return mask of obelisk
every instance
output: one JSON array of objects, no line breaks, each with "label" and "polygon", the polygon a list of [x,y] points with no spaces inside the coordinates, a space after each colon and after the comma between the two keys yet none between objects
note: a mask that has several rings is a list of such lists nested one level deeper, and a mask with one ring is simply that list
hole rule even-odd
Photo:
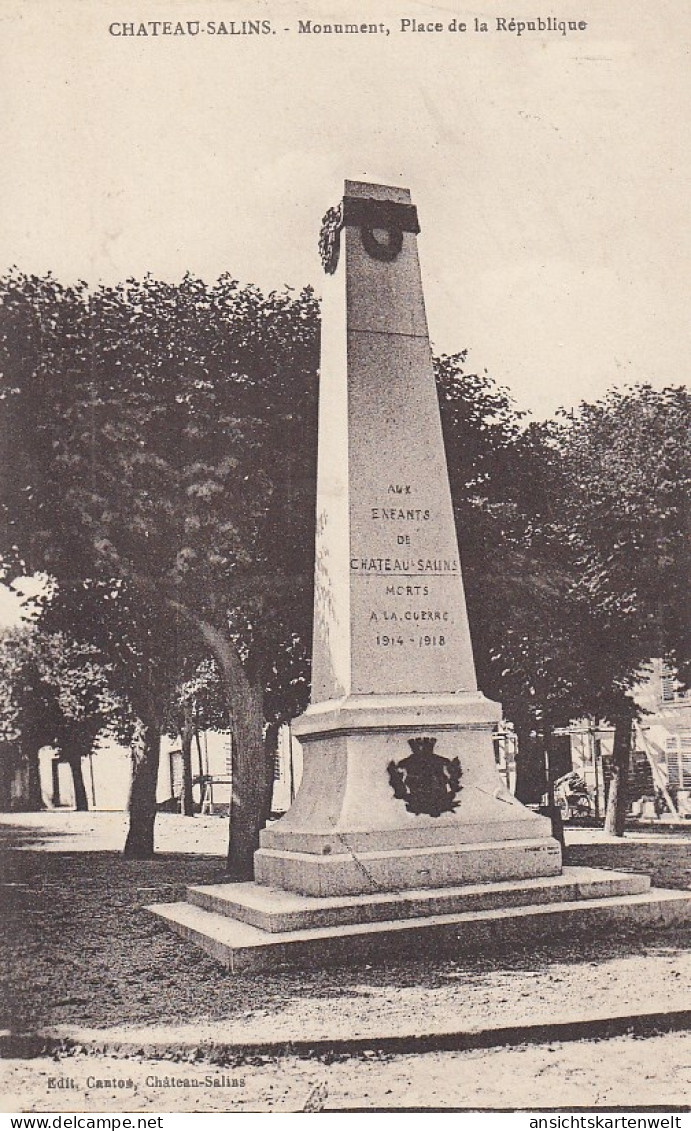
[{"label": "obelisk", "polygon": [[527,810],[506,790],[495,767],[492,734],[502,709],[478,692],[417,253],[418,216],[406,189],[346,181],[343,202],[326,216],[320,244],[326,277],[323,307],[313,657],[311,705],[292,727],[304,750],[304,777],[294,804],[284,818],[263,832],[254,865],[257,883],[315,896],[362,894],[558,875],[562,860],[548,820]]}]

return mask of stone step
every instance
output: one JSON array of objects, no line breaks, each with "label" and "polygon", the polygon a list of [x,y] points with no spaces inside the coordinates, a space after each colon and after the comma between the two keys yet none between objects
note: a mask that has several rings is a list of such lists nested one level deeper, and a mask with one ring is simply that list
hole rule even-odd
[{"label": "stone step", "polygon": [[442,946],[447,954],[476,952],[482,950],[496,951],[533,940],[543,941],[561,935],[580,937],[620,929],[664,928],[672,924],[691,921],[691,893],[654,888],[639,894],[450,914],[403,920],[364,923],[272,933],[188,903],[155,904],[148,909],[181,935],[204,949],[230,971],[275,969],[278,964],[333,963],[384,954],[389,960],[393,953],[414,952],[418,957],[431,947],[437,953]]},{"label": "stone step", "polygon": [[411,890],[355,896],[325,897],[306,896],[254,883],[193,886],[187,888],[187,901],[203,909],[230,917],[265,931],[276,933],[306,929],[506,908],[529,905],[639,894],[650,890],[649,876],[583,867],[564,869],[561,876],[467,885],[461,887]]},{"label": "stone step", "polygon": [[[449,826],[437,825],[431,830],[420,827],[412,839],[410,829],[392,829],[341,836],[339,851],[332,851],[327,839],[323,849],[309,850],[262,847],[254,854],[254,877],[259,885],[316,897],[334,897],[418,889],[439,889],[464,885],[558,876],[562,870],[561,851],[556,840],[547,835],[527,839],[515,835],[522,821],[512,821],[490,830],[498,839],[486,840],[489,830],[479,819],[474,830],[466,822],[465,833],[471,839],[456,843]],[[380,839],[390,846],[370,850],[360,846]],[[450,843],[417,843],[419,839],[449,837]],[[313,839],[318,845],[324,838],[318,833]],[[266,837],[275,832],[266,829]],[[392,848],[391,840],[400,842]]]}]

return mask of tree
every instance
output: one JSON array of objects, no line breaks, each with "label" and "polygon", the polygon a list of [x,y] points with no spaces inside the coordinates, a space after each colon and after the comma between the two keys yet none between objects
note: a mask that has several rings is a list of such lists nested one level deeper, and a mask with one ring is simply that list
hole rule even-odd
[{"label": "tree", "polygon": [[58,711],[54,695],[42,677],[40,660],[31,634],[25,629],[15,629],[4,633],[0,640],[0,741],[3,745],[6,761],[5,772],[14,777],[18,792],[15,805],[22,810],[37,811],[43,809],[39,764],[39,752],[42,747],[51,744],[54,735]]},{"label": "tree", "polygon": [[[314,533],[318,311],[312,292],[267,294],[224,277],[211,286],[188,276],[177,286],[146,279],[95,291],[15,274],[0,282],[0,368],[4,375],[0,422],[15,452],[3,488],[2,555],[17,572],[47,569],[58,585],[42,624],[95,648],[114,689],[137,718],[127,854],[152,853],[160,736],[174,689],[201,657],[214,656],[234,739],[229,872],[246,879],[271,797],[273,749],[278,724],[304,708],[308,693]],[[485,375],[467,374],[464,353],[437,362],[438,385],[478,673],[486,694],[501,699],[519,731],[540,730],[544,746],[553,728],[581,714],[622,715],[634,675],[657,641],[681,665],[682,644],[671,637],[674,619],[650,603],[654,578],[680,588],[678,517],[667,486],[647,540],[665,548],[656,565],[636,563],[635,601],[626,564],[638,542],[602,534],[609,520],[621,532],[620,507],[641,508],[645,483],[629,484],[623,471],[632,458],[650,459],[648,429],[662,443],[666,482],[682,470],[678,453],[684,407],[672,390],[664,407],[648,394],[632,450],[624,411],[616,397],[606,407],[588,406],[558,426],[526,426],[507,394]]]},{"label": "tree", "polygon": [[[276,698],[277,674],[285,661],[292,670],[300,657],[303,691],[307,685],[307,655],[298,643],[311,616],[312,537],[316,416],[317,307],[311,292],[264,295],[225,276],[211,288],[189,276],[177,287],[147,279],[89,293],[84,286],[63,289],[53,280],[13,275],[3,282],[2,370],[7,374],[3,419],[19,452],[4,494],[6,547],[24,569],[46,568],[58,581],[64,610],[72,610],[75,636],[86,634],[124,675],[123,687],[140,722],[134,756],[128,852],[144,856],[152,851],[158,745],[165,712],[190,636],[215,656],[232,716],[234,762],[229,868],[238,879],[249,876],[272,776],[265,746],[266,694],[274,719],[285,711]],[[110,611],[97,622],[83,611],[96,594],[110,597]],[[108,626],[111,621],[124,628],[124,638]]]},{"label": "tree", "polygon": [[554,435],[560,453],[563,479],[563,528],[572,545],[576,561],[576,590],[594,646],[590,658],[590,673],[600,699],[597,712],[615,725],[612,782],[605,828],[614,835],[622,836],[627,802],[627,780],[631,743],[631,726],[637,710],[629,693],[649,658],[661,655],[675,668],[685,683],[691,675],[691,652],[686,600],[689,570],[689,500],[691,496],[691,394],[683,387],[669,387],[659,391],[644,383],[624,391],[614,390],[595,404],[582,404],[574,417],[566,417]]},{"label": "tree", "polygon": [[194,816],[193,791],[192,744],[196,741],[200,762],[200,778],[202,774],[200,740],[200,729],[230,730],[229,714],[217,668],[213,660],[205,659],[196,662],[188,655],[186,667],[191,670],[182,673],[185,677],[177,685],[170,705],[167,723],[168,733],[179,737],[181,746],[182,782],[180,805],[181,816]]},{"label": "tree", "polygon": [[113,704],[107,723],[113,736],[130,747],[131,775],[128,805],[130,824],[124,848],[125,855],[136,858],[149,856],[152,852],[160,746],[167,699],[174,680],[176,658],[179,652],[179,626],[156,616],[156,610],[151,604],[140,602],[125,583],[117,580],[79,580],[73,574],[69,580],[54,587],[50,600],[45,603],[37,623],[44,633],[64,635],[76,648],[89,649],[96,662],[106,671]]},{"label": "tree", "polygon": [[83,776],[83,762],[91,754],[97,737],[103,731],[120,734],[123,728],[123,719],[127,719],[127,708],[113,692],[109,682],[109,672],[100,662],[97,651],[93,646],[70,641],[64,635],[56,634],[46,639],[47,664],[44,677],[53,689],[59,711],[56,721],[53,745],[57,748],[61,760],[70,766],[74,786],[76,810],[88,810],[88,805]]},{"label": "tree", "polygon": [[106,672],[96,659],[94,648],[69,641],[62,635],[44,633],[34,624],[28,624],[6,633],[0,641],[0,695],[3,707],[0,735],[5,741],[18,741],[29,784],[27,807],[42,808],[38,762],[38,752],[44,745],[58,749],[60,759],[69,765],[72,773],[77,810],[86,810],[88,805],[82,770],[82,760],[91,753],[96,735],[111,725],[120,707],[108,686]]},{"label": "tree", "polygon": [[526,801],[537,801],[545,788],[544,756],[553,729],[586,714],[608,720],[616,727],[608,829],[621,835],[626,805],[626,780],[636,706],[630,693],[646,662],[654,655],[665,655],[684,679],[689,673],[688,619],[681,613],[688,570],[688,504],[691,469],[688,392],[677,387],[656,392],[647,385],[616,393],[551,423],[525,425],[504,390],[497,389],[487,376],[466,373],[464,353],[437,362],[441,408],[478,676],[484,691],[501,701],[518,734],[517,795]]},{"label": "tree", "polygon": [[501,702],[519,737],[516,794],[524,802],[538,802],[546,789],[545,754],[549,749],[553,730],[583,712],[588,690],[581,661],[584,643],[575,612],[573,590],[573,556],[562,534],[558,493],[559,455],[551,441],[550,430],[535,424],[526,425],[524,414],[517,412],[506,389],[498,388],[488,375],[468,373],[465,353],[440,358],[436,364],[442,420],[478,680],[485,693]]}]

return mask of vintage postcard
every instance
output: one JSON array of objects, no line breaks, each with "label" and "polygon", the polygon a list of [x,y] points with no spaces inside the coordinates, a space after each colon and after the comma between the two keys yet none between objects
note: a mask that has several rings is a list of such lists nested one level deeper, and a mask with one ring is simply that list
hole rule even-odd
[{"label": "vintage postcard", "polygon": [[4,1113],[121,1118],[121,1126],[165,1127],[168,1116],[205,1113],[492,1112],[533,1127],[540,1113],[635,1114],[641,1126],[681,1126],[690,1095],[691,661],[686,623],[689,451],[689,9],[684,0],[482,0],[481,6],[412,0],[0,0],[0,461],[0,835],[2,840]]}]

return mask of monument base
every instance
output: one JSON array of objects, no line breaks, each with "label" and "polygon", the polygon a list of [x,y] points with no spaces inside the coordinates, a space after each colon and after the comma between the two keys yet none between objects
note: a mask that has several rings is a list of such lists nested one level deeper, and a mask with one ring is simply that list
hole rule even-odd
[{"label": "monument base", "polygon": [[[526,809],[506,788],[496,770],[492,731],[502,712],[478,691],[445,695],[354,696],[310,707],[293,725],[305,751],[303,780],[295,802],[285,817],[262,832],[255,860],[256,883],[313,896],[330,896],[556,876],[561,871],[561,852],[548,819]],[[410,755],[421,743],[426,744],[427,754]]]},{"label": "monument base", "polygon": [[401,891],[411,887],[445,888],[466,884],[554,876],[561,873],[561,854],[558,842],[542,839],[454,845],[378,852],[342,851],[324,856],[303,852],[293,852],[262,849],[255,853],[255,883],[313,896],[336,896]]},{"label": "monument base", "polygon": [[232,972],[274,970],[281,964],[330,963],[384,956],[389,963],[399,955],[431,953],[468,954],[482,951],[496,953],[534,941],[542,942],[559,936],[582,937],[619,929],[653,929],[691,921],[691,892],[651,888],[648,876],[584,868],[565,868],[559,877],[351,897],[313,898],[249,883],[188,888],[188,902],[156,905],[147,908],[178,933],[201,947]]}]

